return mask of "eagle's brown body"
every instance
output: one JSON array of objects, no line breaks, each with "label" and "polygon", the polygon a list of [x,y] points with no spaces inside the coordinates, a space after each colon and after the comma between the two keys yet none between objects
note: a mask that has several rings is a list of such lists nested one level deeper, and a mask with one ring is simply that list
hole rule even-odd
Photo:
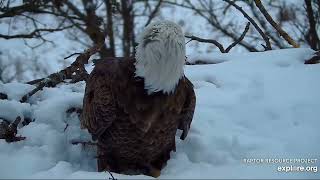
[{"label": "eagle's brown body", "polygon": [[109,58],[96,63],[95,67],[88,79],[83,103],[84,107],[81,122],[83,127],[87,128],[94,138],[98,140],[98,171],[108,170],[113,172],[129,174],[137,174],[141,173],[149,175],[153,175],[155,169],[161,170],[164,166],[170,157],[170,152],[175,150],[175,135],[178,129],[184,130],[180,138],[184,139],[188,132],[193,116],[195,105],[195,96],[192,84],[184,75],[179,81],[173,93],[155,92],[149,95],[145,89],[144,83],[144,79],[140,77],[135,77],[135,59],[113,58]]}]

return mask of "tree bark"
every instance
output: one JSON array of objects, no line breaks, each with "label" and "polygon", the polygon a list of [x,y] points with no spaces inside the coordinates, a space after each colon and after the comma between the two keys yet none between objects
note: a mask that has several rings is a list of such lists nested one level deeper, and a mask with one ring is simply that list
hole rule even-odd
[{"label": "tree bark", "polygon": [[310,0],[305,0],[307,15],[309,23],[309,30],[306,36],[306,39],[312,49],[316,50],[320,49],[320,41],[316,31],[316,23],[313,13],[314,15],[314,12],[312,6],[312,1]]},{"label": "tree bark", "polygon": [[123,37],[122,41],[123,49],[123,53],[124,57],[129,57],[131,54],[131,48],[135,47],[134,46],[134,35],[133,31],[134,27],[134,23],[133,6],[133,2],[125,0],[121,0],[121,5],[123,21]]},{"label": "tree bark", "polygon": [[106,30],[107,38],[109,41],[109,48],[108,48],[110,55],[114,57],[115,55],[115,43],[113,31],[113,21],[112,2],[111,4],[110,0],[105,0],[107,19],[107,25]]}]

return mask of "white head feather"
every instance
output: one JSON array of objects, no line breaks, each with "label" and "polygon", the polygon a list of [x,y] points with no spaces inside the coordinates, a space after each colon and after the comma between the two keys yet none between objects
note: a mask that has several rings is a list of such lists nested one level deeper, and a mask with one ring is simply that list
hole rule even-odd
[{"label": "white head feather", "polygon": [[144,78],[145,84],[145,88],[148,92],[149,95],[154,92],[163,91],[163,93],[170,93],[174,92],[175,88],[179,81],[184,75],[185,51],[185,41],[183,32],[180,26],[173,22],[169,21],[162,21],[158,22],[155,22],[147,26],[140,36],[138,40],[139,45],[137,46],[135,58],[136,58],[136,65],[135,63],[136,70],[135,75]]}]

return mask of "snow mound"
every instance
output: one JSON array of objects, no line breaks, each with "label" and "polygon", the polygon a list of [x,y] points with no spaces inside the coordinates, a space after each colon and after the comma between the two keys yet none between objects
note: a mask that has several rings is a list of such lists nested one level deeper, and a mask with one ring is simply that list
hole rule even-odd
[{"label": "snow mound", "polygon": [[[319,174],[315,168],[320,165],[319,129],[320,125],[319,117],[320,95],[319,90],[320,64],[312,65],[303,64],[314,52],[309,49],[301,48],[254,53],[238,54],[234,53],[209,55],[205,56],[195,55],[189,57],[190,61],[200,59],[219,64],[186,66],[185,73],[194,84],[197,99],[196,110],[191,129],[186,140],[182,141],[176,136],[177,152],[173,153],[160,178],[191,178],[195,179],[204,178],[295,178],[299,179],[312,178],[320,178]],[[65,112],[72,107],[81,107],[85,83],[79,83],[61,85],[55,88],[47,88],[37,93],[30,99],[30,103],[20,103],[19,99],[27,92],[33,88],[33,86],[18,83],[0,84],[0,92],[8,94],[10,100],[0,100],[0,117],[12,121],[18,116],[34,119],[29,125],[20,127],[18,133],[26,138],[26,140],[8,144],[4,140],[0,140],[0,178],[67,178],[78,179],[109,178],[110,174],[95,172],[96,167],[95,148],[91,146],[73,145],[72,141],[87,141],[91,138],[86,130],[81,130],[79,119],[76,113]],[[290,158],[295,159],[314,159],[308,163],[250,163],[244,161],[255,158],[260,159]],[[279,172],[277,167],[292,166],[308,167],[310,171],[298,172]],[[112,173],[116,178],[149,179],[146,175],[129,176]]]}]

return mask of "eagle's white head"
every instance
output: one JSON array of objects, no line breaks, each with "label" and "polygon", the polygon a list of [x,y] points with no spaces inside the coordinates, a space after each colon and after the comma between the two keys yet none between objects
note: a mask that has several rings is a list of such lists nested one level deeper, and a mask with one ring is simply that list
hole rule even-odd
[{"label": "eagle's white head", "polygon": [[179,81],[184,75],[185,53],[185,41],[183,32],[180,26],[173,22],[165,20],[167,21],[163,21],[155,22],[147,26],[138,39],[138,44],[135,57],[136,61],[135,65],[136,69],[135,75],[144,78],[145,84],[145,88],[148,92],[149,95],[154,92],[163,91],[163,93],[172,93]]}]

